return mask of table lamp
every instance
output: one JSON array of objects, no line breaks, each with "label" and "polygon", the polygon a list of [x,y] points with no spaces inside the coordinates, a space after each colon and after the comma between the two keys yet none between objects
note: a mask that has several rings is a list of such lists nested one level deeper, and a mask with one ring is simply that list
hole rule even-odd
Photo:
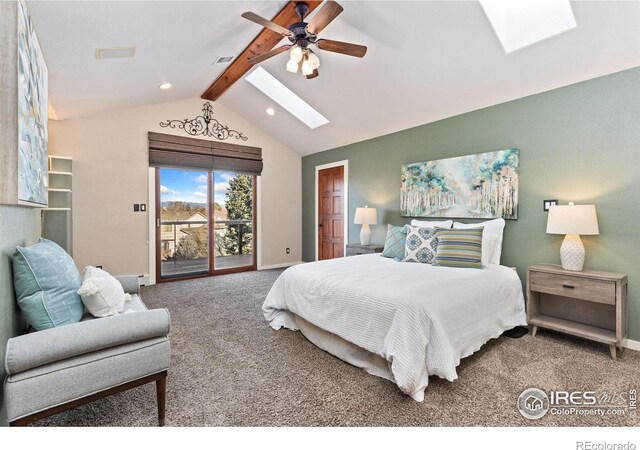
[{"label": "table lamp", "polygon": [[582,271],[584,266],[585,254],[585,249],[579,235],[598,235],[599,231],[596,212],[595,205],[575,205],[571,202],[569,205],[553,206],[549,209],[549,213],[546,232],[549,234],[566,234],[560,249],[562,269],[572,271]]},{"label": "table lamp", "polygon": [[371,232],[369,225],[373,225],[377,224],[377,213],[376,208],[369,208],[366,206],[363,208],[356,208],[355,216],[354,220],[354,224],[361,224],[362,226],[360,234],[360,241],[361,245],[370,245]]}]

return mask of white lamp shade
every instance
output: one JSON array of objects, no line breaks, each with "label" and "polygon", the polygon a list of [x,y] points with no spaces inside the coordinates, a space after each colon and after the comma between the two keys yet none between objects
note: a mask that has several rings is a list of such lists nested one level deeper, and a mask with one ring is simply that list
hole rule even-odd
[{"label": "white lamp shade", "polygon": [[354,224],[364,224],[373,225],[377,224],[377,212],[376,208],[368,208],[356,208],[355,216],[354,220]]},{"label": "white lamp shade", "polygon": [[586,235],[598,235],[599,231],[596,212],[595,205],[564,205],[560,206],[553,206],[549,209],[546,233],[551,234]]}]

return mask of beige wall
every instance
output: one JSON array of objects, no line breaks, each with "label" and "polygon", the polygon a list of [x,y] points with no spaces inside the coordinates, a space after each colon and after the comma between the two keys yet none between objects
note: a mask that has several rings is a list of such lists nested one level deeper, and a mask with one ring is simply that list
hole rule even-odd
[{"label": "beige wall", "polygon": [[[74,259],[79,268],[89,265],[100,265],[113,274],[149,274],[148,213],[133,212],[133,203],[153,203],[148,194],[148,131],[187,136],[183,131],[161,128],[158,123],[169,119],[192,118],[201,113],[203,100],[196,98],[186,100],[108,113],[86,118],[50,122],[50,155],[73,156],[73,239]],[[213,103],[214,117],[222,123],[245,134],[249,140],[234,142],[263,148],[264,168],[261,179],[261,210],[259,243],[261,247],[259,265],[266,266],[301,262],[301,159],[299,155],[219,103]],[[285,253],[286,246],[291,249],[290,255]]]}]

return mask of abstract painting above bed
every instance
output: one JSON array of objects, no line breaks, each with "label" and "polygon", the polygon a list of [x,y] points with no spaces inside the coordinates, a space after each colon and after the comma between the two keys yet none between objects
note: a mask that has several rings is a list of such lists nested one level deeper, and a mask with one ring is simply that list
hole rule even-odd
[{"label": "abstract painting above bed", "polygon": [[519,160],[519,149],[504,150],[419,163],[404,164],[401,169],[401,212],[403,216],[412,217],[492,218],[517,219],[519,176],[518,172]]}]

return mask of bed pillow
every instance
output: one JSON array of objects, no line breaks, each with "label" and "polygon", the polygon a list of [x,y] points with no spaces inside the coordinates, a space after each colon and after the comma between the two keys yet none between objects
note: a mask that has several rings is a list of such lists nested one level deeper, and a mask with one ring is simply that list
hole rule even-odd
[{"label": "bed pillow", "polygon": [[30,247],[18,247],[12,257],[14,287],[18,304],[27,323],[37,331],[79,322],[83,316],[84,308],[77,291],[81,284],[81,277],[71,257],[59,246],[54,242],[41,238],[38,243]]},{"label": "bed pillow", "polygon": [[437,240],[437,252],[435,256],[433,264],[437,266],[464,268],[482,268],[482,242],[483,228],[473,228],[471,229],[439,229],[435,231],[435,237]]},{"label": "bed pillow", "polygon": [[393,258],[397,261],[403,260],[405,254],[406,232],[403,231],[405,227],[396,227],[389,224],[383,251],[381,255],[384,257]]},{"label": "bed pillow", "polygon": [[411,226],[422,227],[441,228],[450,229],[453,224],[453,220],[437,221],[430,221],[413,219],[411,222]]},{"label": "bed pillow", "polygon": [[483,222],[471,224],[467,224],[456,222],[452,225],[454,229],[465,229],[482,227],[484,229],[483,234],[483,240],[482,244],[483,250],[482,259],[483,265],[494,264],[500,264],[504,229],[506,223],[504,219],[500,218]]},{"label": "bed pillow", "polygon": [[438,241],[435,237],[437,229],[430,227],[419,227],[407,225],[405,228],[406,233],[406,240],[404,257],[403,262],[415,262],[432,264],[437,251]]},{"label": "bed pillow", "polygon": [[130,298],[130,294],[125,294],[123,287],[119,281],[104,270],[90,266],[86,266],[84,275],[83,282],[78,291],[84,305],[92,316],[97,317],[106,317],[122,313],[125,305],[125,301]]}]

